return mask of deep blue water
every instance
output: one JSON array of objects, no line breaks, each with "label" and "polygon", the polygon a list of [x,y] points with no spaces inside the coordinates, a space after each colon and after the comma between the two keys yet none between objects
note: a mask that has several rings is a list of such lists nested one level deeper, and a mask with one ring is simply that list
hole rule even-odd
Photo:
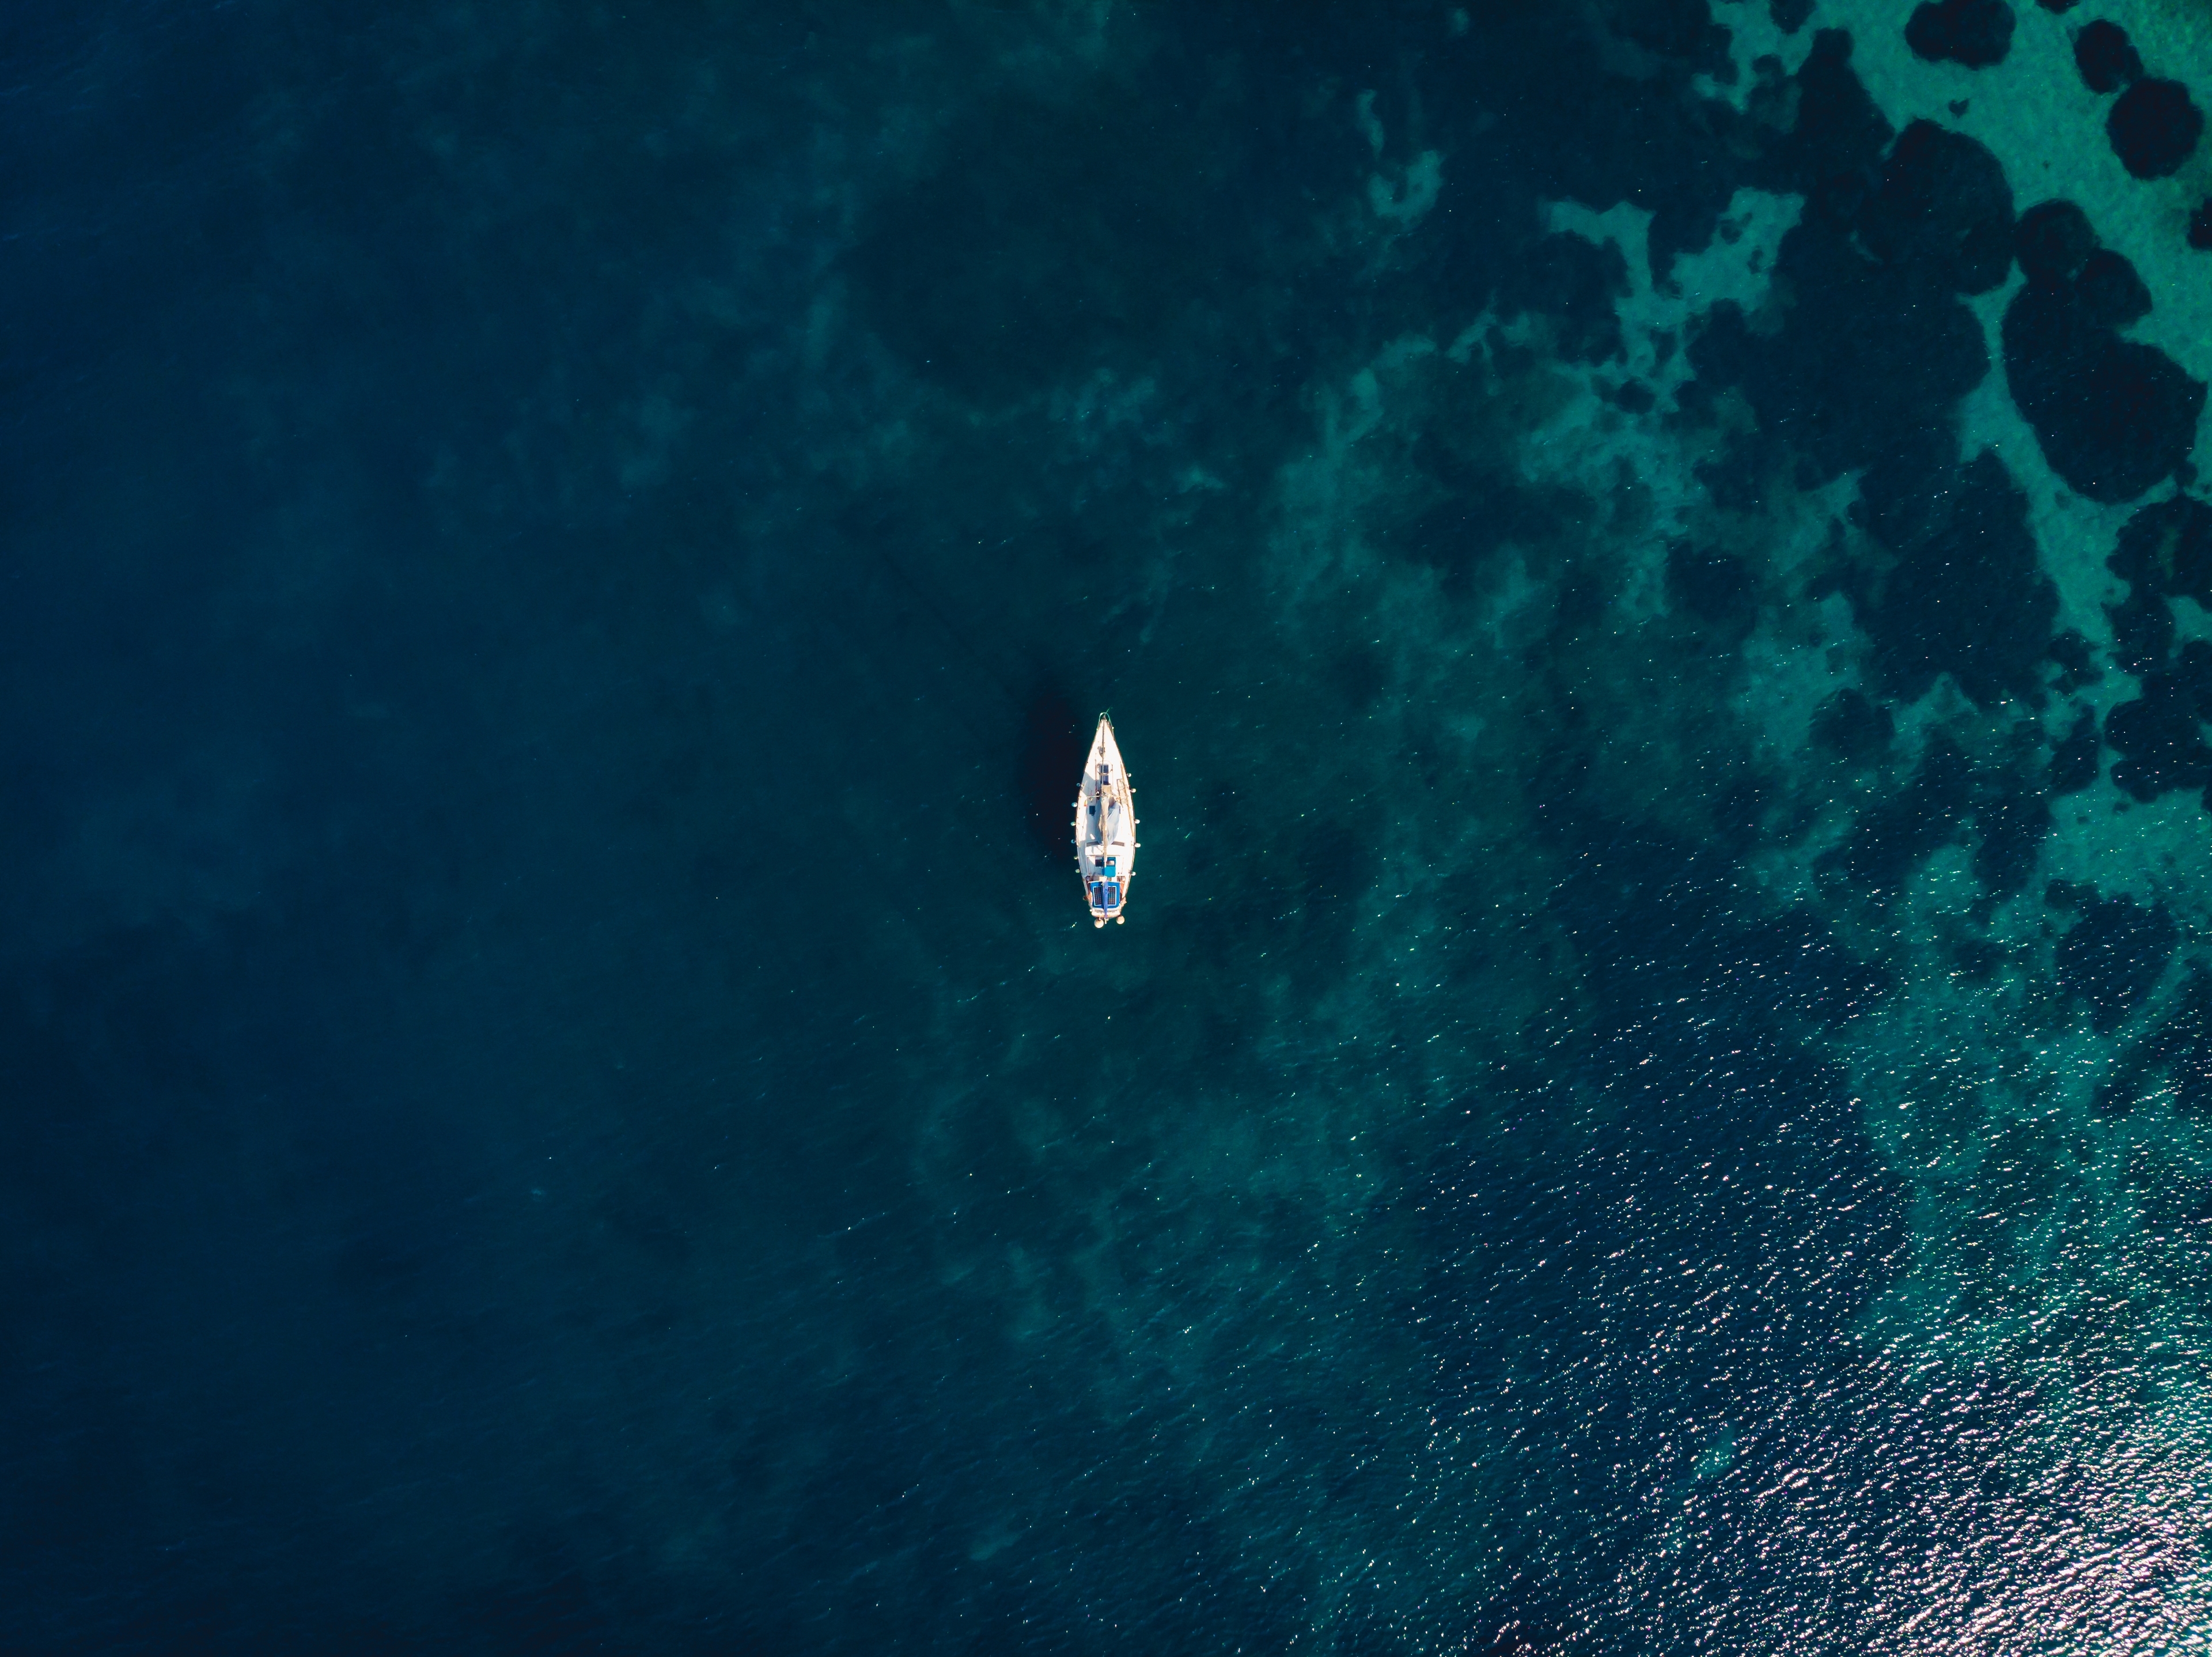
[{"label": "deep blue water", "polygon": [[[2212,161],[2190,124],[2212,64],[2189,13],[2146,0],[1278,6],[1061,3],[284,7],[18,1],[0,20],[0,1649],[33,1653],[2183,1653],[2212,1640],[2212,520],[2191,459],[2212,362]],[[1127,925],[1092,932],[1066,838],[1077,769],[1097,710],[1114,712],[1146,828]]]}]

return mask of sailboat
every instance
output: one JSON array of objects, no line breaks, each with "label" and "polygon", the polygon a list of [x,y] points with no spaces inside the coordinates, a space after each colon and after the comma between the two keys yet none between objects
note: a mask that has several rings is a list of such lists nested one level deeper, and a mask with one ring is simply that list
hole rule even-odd
[{"label": "sailboat", "polygon": [[1102,715],[1085,764],[1080,793],[1074,804],[1074,835],[1078,860],[1094,926],[1102,929],[1109,919],[1121,923],[1133,865],[1135,819],[1131,785],[1109,716]]}]

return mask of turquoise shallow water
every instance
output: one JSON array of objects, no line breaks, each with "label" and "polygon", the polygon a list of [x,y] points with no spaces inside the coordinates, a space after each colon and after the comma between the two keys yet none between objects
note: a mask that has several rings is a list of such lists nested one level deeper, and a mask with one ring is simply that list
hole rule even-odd
[{"label": "turquoise shallow water", "polygon": [[[2205,1384],[2212,524],[2191,457],[2212,362],[2212,257],[2189,240],[2212,176],[2176,111],[2212,91],[2201,16],[2188,4],[1635,3],[1244,9],[1105,4],[469,9],[32,8],[8,22],[3,771],[0,1597],[22,1651],[2187,1652],[2207,1642]],[[1127,926],[1091,931],[1064,837],[1082,746],[1099,709],[1114,713],[1145,827]]]}]

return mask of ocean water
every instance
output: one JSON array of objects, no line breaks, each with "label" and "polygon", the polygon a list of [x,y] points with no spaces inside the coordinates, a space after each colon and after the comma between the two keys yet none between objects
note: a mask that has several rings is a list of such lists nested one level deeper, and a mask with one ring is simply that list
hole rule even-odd
[{"label": "ocean water", "polygon": [[[1243,6],[1095,0],[319,7],[19,0],[0,19],[0,1650],[30,1653],[2156,1654],[2212,1648],[2212,515],[2191,458],[2212,369],[2212,15],[2198,0],[1689,0]],[[1113,712],[1145,826],[1127,925],[1093,932],[1066,839],[1077,770],[1096,714]]]}]

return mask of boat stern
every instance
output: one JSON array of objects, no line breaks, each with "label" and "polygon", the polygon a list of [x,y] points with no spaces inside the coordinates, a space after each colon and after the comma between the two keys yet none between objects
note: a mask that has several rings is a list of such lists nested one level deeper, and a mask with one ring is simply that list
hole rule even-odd
[{"label": "boat stern", "polygon": [[1090,909],[1096,927],[1103,927],[1109,920],[1121,921],[1128,877],[1119,869],[1118,860],[1109,856],[1100,868],[1092,872],[1086,884]]}]

